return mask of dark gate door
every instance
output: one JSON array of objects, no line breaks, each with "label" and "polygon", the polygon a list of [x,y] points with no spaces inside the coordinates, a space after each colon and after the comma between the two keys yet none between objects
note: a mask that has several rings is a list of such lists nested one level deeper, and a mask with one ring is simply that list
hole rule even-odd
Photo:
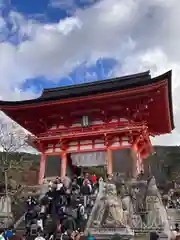
[{"label": "dark gate door", "polygon": [[48,177],[60,176],[61,160],[60,156],[47,156],[46,163],[45,175],[46,179]]},{"label": "dark gate door", "polygon": [[130,177],[131,173],[132,173],[132,169],[133,159],[130,152],[130,149],[122,149],[120,150],[114,150],[113,153],[113,172],[118,172],[125,175]]}]

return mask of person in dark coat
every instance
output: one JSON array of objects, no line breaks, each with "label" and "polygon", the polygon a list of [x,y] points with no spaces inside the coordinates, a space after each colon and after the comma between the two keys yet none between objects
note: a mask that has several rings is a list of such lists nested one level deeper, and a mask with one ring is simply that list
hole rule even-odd
[{"label": "person in dark coat", "polygon": [[47,194],[41,199],[40,203],[41,207],[43,205],[44,206],[48,206],[49,202],[49,199]]},{"label": "person in dark coat", "polygon": [[72,216],[68,216],[67,218],[63,220],[61,227],[61,229],[62,233],[63,233],[69,230],[69,231],[73,231],[72,232],[76,230],[76,224],[75,220]]},{"label": "person in dark coat", "polygon": [[32,223],[33,217],[33,211],[32,210],[28,210],[25,215],[25,221],[26,235],[27,237],[30,233],[30,227]]},{"label": "person in dark coat", "polygon": [[89,196],[90,196],[92,192],[92,188],[88,180],[86,180],[82,186],[81,189],[81,193],[83,194],[84,198],[84,207],[86,207],[89,203]]},{"label": "person in dark coat", "polygon": [[92,191],[92,186],[91,186],[89,181],[87,179],[82,186],[81,189],[81,193],[84,195],[91,195]]},{"label": "person in dark coat", "polygon": [[55,199],[56,193],[55,189],[50,189],[46,194],[46,195],[48,198],[49,203],[48,206],[48,211],[47,209],[48,214],[52,214],[53,212],[53,208]]},{"label": "person in dark coat", "polygon": [[76,178],[77,182],[77,184],[81,187],[83,183],[84,179],[85,178],[81,175]]},{"label": "person in dark coat", "polygon": [[57,229],[57,219],[56,218],[52,218],[52,221],[48,224],[47,231],[46,236],[47,234],[47,239],[54,238],[52,239],[56,239]]},{"label": "person in dark coat", "polygon": [[61,207],[60,207],[57,214],[58,216],[59,223],[62,225],[64,221],[65,220],[69,218],[69,217],[72,218],[72,215],[69,214],[65,212],[65,207],[63,206]]},{"label": "person in dark coat", "polygon": [[85,216],[85,209],[83,205],[81,204],[79,204],[77,208],[77,220],[76,218],[77,224],[78,229],[79,227],[80,232],[83,232],[84,230],[86,217]]},{"label": "person in dark coat", "polygon": [[177,232],[180,232],[179,224],[177,222],[175,225],[175,229],[173,229]]}]

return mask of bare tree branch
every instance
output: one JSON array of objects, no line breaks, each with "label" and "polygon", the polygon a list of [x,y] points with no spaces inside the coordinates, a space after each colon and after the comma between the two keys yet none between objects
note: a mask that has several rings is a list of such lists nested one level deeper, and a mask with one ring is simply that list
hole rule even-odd
[{"label": "bare tree branch", "polygon": [[21,165],[23,161],[24,155],[19,156],[16,160],[13,156],[14,152],[15,153],[25,152],[28,145],[27,140],[27,136],[23,130],[14,122],[5,122],[2,120],[0,120],[0,150],[2,153],[0,159],[0,168],[7,171],[10,169],[20,169],[20,165]]}]

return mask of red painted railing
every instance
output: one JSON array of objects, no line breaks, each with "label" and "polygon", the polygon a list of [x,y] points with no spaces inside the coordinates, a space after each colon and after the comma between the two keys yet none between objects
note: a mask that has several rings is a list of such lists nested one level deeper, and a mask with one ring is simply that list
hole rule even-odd
[{"label": "red painted railing", "polygon": [[129,124],[123,127],[121,126],[111,127],[108,125],[104,125],[104,127],[99,127],[93,128],[95,127],[90,127],[86,129],[82,129],[82,128],[75,130],[77,129],[71,129],[65,130],[62,132],[58,132],[58,131],[51,133],[50,132],[42,134],[37,137],[32,137],[32,140],[53,140],[57,139],[61,140],[66,139],[76,139],[88,137],[99,136],[111,135],[115,135],[123,133],[136,133],[136,134],[141,132],[145,129],[147,129],[147,126],[141,123],[135,123],[133,124]]}]

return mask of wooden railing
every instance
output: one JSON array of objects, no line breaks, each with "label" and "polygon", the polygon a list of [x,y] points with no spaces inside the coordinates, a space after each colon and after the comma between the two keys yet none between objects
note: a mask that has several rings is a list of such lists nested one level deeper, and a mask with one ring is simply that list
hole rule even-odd
[{"label": "wooden railing", "polygon": [[84,128],[77,130],[69,129],[61,131],[49,132],[43,133],[41,134],[37,137],[32,137],[32,140],[41,140],[50,138],[53,139],[60,138],[58,139],[76,138],[85,136],[104,135],[104,133],[109,134],[114,134],[132,131],[133,132],[139,133],[139,131],[141,131],[147,128],[146,126],[139,123],[135,123],[137,124],[130,124],[126,126],[119,126],[119,125],[112,127],[106,125],[102,127],[97,128],[93,127],[90,127],[86,129]]}]

